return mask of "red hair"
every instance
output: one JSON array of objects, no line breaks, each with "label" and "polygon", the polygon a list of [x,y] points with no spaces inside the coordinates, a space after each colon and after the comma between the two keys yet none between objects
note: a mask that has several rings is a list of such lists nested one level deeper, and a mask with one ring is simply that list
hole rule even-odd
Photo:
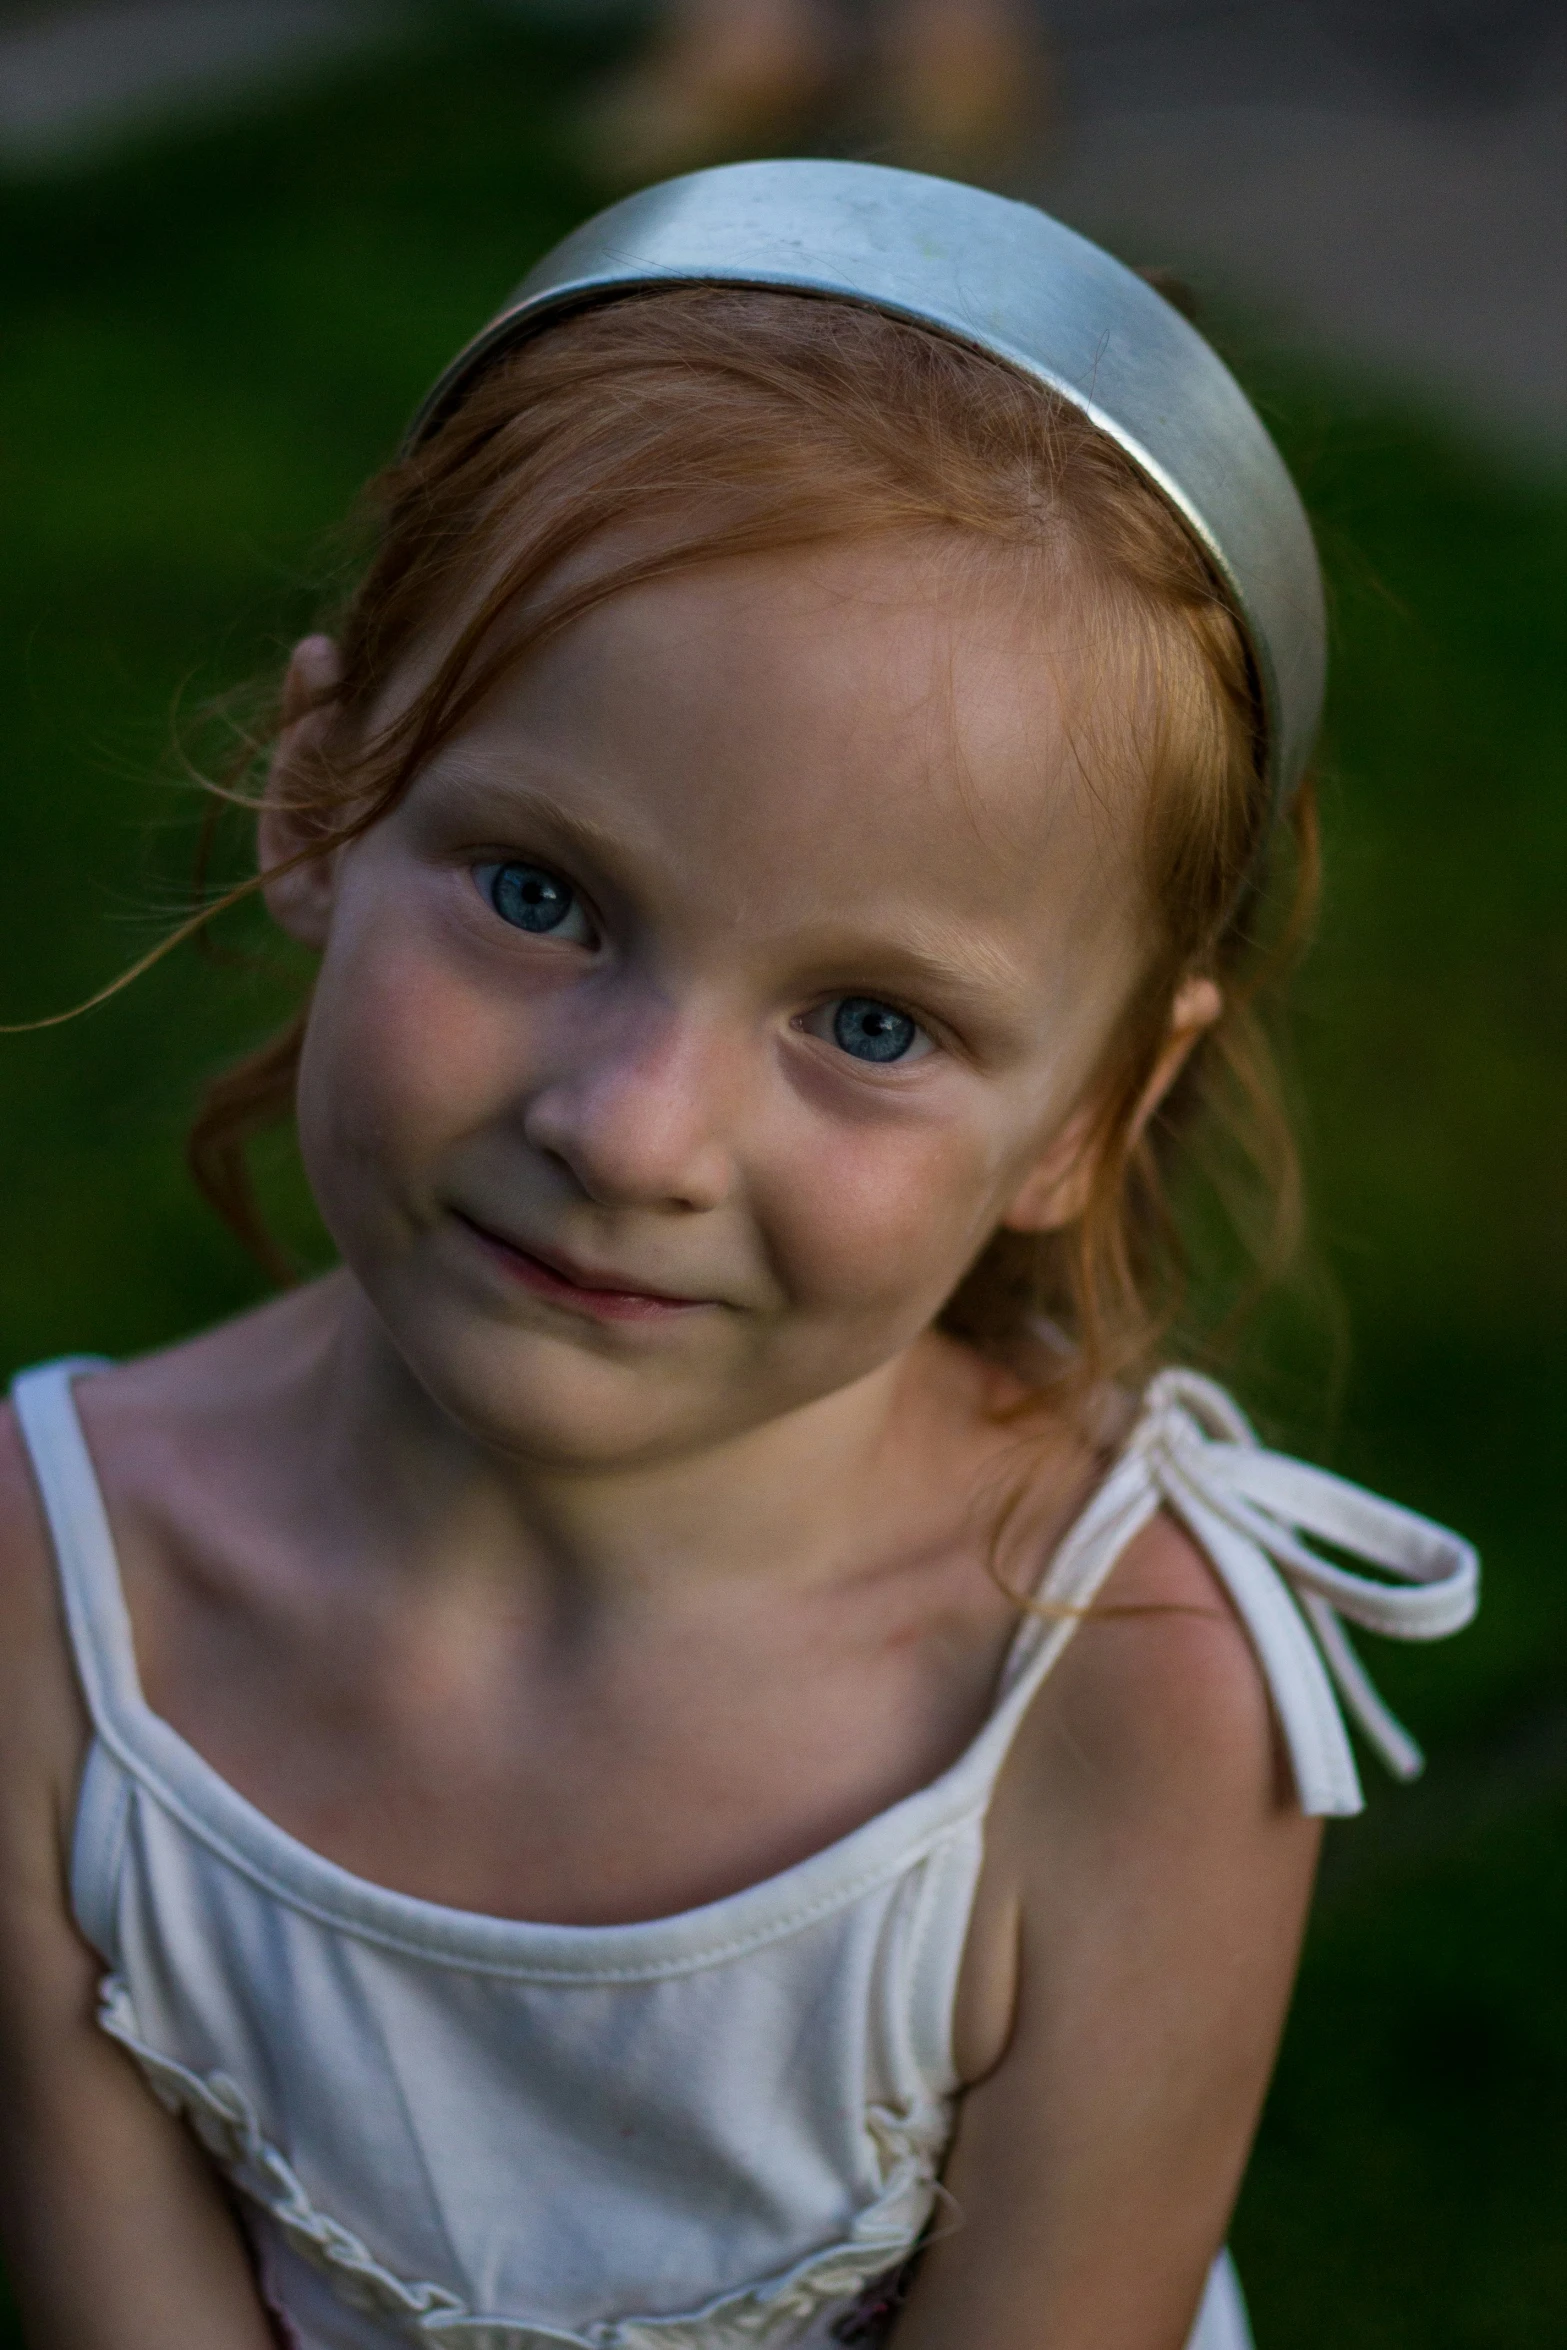
[{"label": "red hair", "polygon": [[[1043,600],[1065,591],[1094,672],[1115,688],[1096,697],[1095,756],[1136,763],[1148,945],[1142,974],[1097,1075],[1092,1189],[1082,1218],[1065,1233],[995,1235],[947,1305],[946,1324],[989,1349],[1005,1350],[1043,1319],[1062,1334],[1074,1380],[1140,1374],[1150,1367],[1182,1295],[1183,1257],[1168,1192],[1175,1163],[1205,1123],[1269,1205],[1259,1255],[1281,1257],[1299,1219],[1295,1157],[1254,999],[1268,956],[1256,941],[1276,888],[1255,689],[1242,634],[1222,590],[1187,528],[1120,450],[1067,403],[1006,365],[925,329],[849,303],[772,292],[693,287],[622,298],[568,318],[494,363],[435,435],[371,484],[375,547],[335,626],[344,662],[324,754],[294,786],[312,856],[367,832],[519,654],[626,586],[712,559],[892,532],[944,533],[1007,565]],[[209,1085],[190,1136],[191,1165],[206,1197],[264,1263],[283,1270],[257,1208],[245,1151],[253,1133],[290,1115],[308,1005],[284,1031]],[[1225,1003],[1158,1119],[1142,1132],[1136,1118],[1182,979],[1215,978]],[[374,722],[387,682],[454,612],[465,617],[434,673],[391,723]],[[1290,937],[1298,933],[1315,872],[1310,791],[1294,805]],[[596,540],[633,551],[590,566],[567,563]],[[247,761],[276,736],[275,723],[247,747]]]}]

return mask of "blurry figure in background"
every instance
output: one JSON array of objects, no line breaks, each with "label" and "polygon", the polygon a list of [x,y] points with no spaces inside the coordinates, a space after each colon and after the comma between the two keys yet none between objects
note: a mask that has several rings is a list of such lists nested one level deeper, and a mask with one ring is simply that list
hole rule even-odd
[{"label": "blurry figure in background", "polygon": [[668,0],[648,52],[592,107],[584,127],[588,160],[609,180],[630,183],[791,142],[840,109],[867,132],[879,155],[920,168],[983,177],[1000,170],[1038,117],[1045,88],[1044,52],[1034,14],[1024,0],[781,0]]}]

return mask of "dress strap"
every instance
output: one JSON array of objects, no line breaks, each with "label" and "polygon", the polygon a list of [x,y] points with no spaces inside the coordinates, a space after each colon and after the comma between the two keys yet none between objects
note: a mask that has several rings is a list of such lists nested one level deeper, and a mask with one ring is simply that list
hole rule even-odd
[{"label": "dress strap", "polygon": [[[1348,1815],[1364,1805],[1339,1699],[1397,1778],[1410,1779],[1424,1766],[1420,1750],[1378,1696],[1345,1631],[1341,1618],[1405,1642],[1440,1639],[1470,1622],[1478,1605],[1479,1563],[1473,1548],[1455,1533],[1329,1474],[1262,1448],[1245,1417],[1221,1387],[1196,1373],[1172,1369],[1153,1380],[1127,1455],[1141,1458],[1158,1497],[1182,1520],[1212,1563],[1246,1625],[1269,1683],[1302,1809],[1310,1815]],[[1397,1579],[1387,1583],[1336,1565],[1310,1547],[1309,1534]]]},{"label": "dress strap", "polygon": [[[1162,1507],[1183,1522],[1221,1578],[1246,1628],[1269,1687],[1301,1807],[1309,1815],[1352,1815],[1364,1806],[1341,1703],[1397,1778],[1412,1779],[1423,1768],[1420,1750],[1382,1702],[1344,1631],[1343,1617],[1386,1636],[1414,1642],[1442,1638],[1470,1621],[1478,1603],[1478,1561],[1472,1548],[1454,1533],[1325,1472],[1263,1449],[1243,1414],[1223,1389],[1193,1371],[1168,1370],[1151,1382],[1138,1421],[1099,1489],[1062,1541],[1035,1596],[1035,1613],[1016,1643],[975,1762],[993,1777],[1028,1706],[1129,1544]],[[1309,1546],[1308,1534],[1396,1578],[1385,1582],[1335,1564]]]},{"label": "dress strap", "polygon": [[52,1541],[69,1634],[80,1684],[95,1730],[112,1738],[117,1726],[140,1709],[141,1700],[131,1628],[122,1593],[117,1557],[99,1484],[76,1409],[71,1382],[79,1374],[107,1367],[103,1357],[74,1357],[52,1362],[18,1375],[10,1397],[30,1460]]}]

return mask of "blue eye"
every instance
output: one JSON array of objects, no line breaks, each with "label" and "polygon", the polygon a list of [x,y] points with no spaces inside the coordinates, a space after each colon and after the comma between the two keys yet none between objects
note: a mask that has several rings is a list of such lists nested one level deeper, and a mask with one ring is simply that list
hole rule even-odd
[{"label": "blue eye", "polygon": [[875,1063],[890,1063],[904,1059],[922,1038],[922,1032],[913,1018],[876,999],[845,997],[834,1008],[831,1034],[841,1049],[855,1058]]},{"label": "blue eye", "polygon": [[479,866],[474,878],[498,916],[507,923],[532,935],[562,935],[581,942],[589,936],[587,921],[574,888],[548,869],[526,862],[516,861]]}]

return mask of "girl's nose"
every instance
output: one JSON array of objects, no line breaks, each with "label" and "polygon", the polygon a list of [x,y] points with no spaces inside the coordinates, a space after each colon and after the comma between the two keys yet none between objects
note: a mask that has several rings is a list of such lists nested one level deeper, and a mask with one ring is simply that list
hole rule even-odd
[{"label": "girl's nose", "polygon": [[530,1095],[523,1130],[530,1145],[565,1166],[586,1196],[599,1205],[694,1211],[718,1207],[730,1193],[733,1162],[723,1048],[714,1033],[666,1007],[641,1004],[632,1011],[623,1007],[596,1032],[573,1035],[566,1065]]}]

